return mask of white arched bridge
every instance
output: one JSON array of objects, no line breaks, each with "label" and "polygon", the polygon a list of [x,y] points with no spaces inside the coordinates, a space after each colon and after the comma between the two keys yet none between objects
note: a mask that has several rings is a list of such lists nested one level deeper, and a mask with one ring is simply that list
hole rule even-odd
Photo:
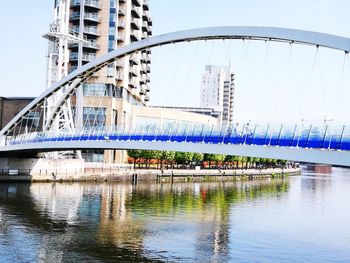
[{"label": "white arched bridge", "polygon": [[[298,124],[282,124],[236,123],[230,126],[221,127],[193,124],[168,128],[157,125],[130,125],[126,127],[80,127],[72,121],[62,124],[57,120],[72,119],[71,106],[71,96],[76,96],[78,87],[102,68],[125,56],[154,47],[180,42],[219,39],[233,39],[275,41],[336,49],[348,55],[350,48],[350,39],[337,36],[307,31],[280,28],[262,27],[214,27],[182,31],[162,35],[146,39],[115,50],[94,60],[71,73],[35,99],[1,130],[1,142],[0,153],[21,152],[39,152],[69,150],[96,149],[135,149],[184,151],[260,157],[350,166],[350,124],[345,123],[329,125],[325,122],[319,125],[302,123]],[[41,125],[30,120],[35,112],[45,115]],[[49,103],[51,109],[46,110]]]}]

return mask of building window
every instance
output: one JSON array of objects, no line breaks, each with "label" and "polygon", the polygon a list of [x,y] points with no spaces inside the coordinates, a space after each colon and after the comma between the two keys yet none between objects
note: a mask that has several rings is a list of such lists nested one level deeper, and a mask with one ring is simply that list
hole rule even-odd
[{"label": "building window", "polygon": [[82,154],[83,158],[86,162],[103,162],[104,160],[104,151],[102,150],[85,150],[81,152],[83,153]]},{"label": "building window", "polygon": [[83,122],[85,127],[104,127],[106,123],[106,108],[98,107],[84,107],[83,110]]},{"label": "building window", "polygon": [[29,112],[24,118],[22,122],[21,123],[22,127],[24,127],[26,126],[30,128],[35,128],[39,127],[40,121],[40,113],[38,112]]},{"label": "building window", "polygon": [[83,92],[84,96],[91,96],[104,97],[109,96],[111,95],[109,90],[108,85],[101,83],[84,83],[83,86]]},{"label": "building window", "polygon": [[114,50],[115,46],[115,41],[113,40],[109,40],[108,43],[108,49],[110,53],[112,50]]}]

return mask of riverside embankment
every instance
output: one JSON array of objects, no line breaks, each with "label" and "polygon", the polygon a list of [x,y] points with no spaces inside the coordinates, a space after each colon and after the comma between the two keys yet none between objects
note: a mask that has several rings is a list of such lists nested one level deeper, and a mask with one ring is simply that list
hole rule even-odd
[{"label": "riverside embankment", "polygon": [[223,180],[227,181],[236,180],[249,180],[261,178],[269,178],[293,175],[300,175],[301,171],[300,168],[280,168],[258,169],[236,169],[232,170],[210,169],[200,169],[194,170],[186,169],[182,170],[174,169],[163,170],[157,169],[141,170],[128,167],[111,168],[100,167],[98,168],[88,168],[81,170],[70,170],[66,169],[48,170],[5,170],[0,170],[0,181],[20,181],[43,182],[67,182],[76,181],[80,182],[103,181],[128,182],[147,181],[165,182],[180,181],[214,181]]}]

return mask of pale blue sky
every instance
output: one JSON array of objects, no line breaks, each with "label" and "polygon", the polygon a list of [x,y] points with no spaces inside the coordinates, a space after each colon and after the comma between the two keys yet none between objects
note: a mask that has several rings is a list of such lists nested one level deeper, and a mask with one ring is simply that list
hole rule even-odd
[{"label": "pale blue sky", "polygon": [[[347,77],[350,73],[350,65],[345,67],[345,76],[339,85],[337,77],[340,73],[344,55],[321,50],[316,67],[312,67],[315,51],[308,47],[294,47],[292,59],[289,58],[290,47],[277,44],[254,43],[246,44],[230,41],[183,45],[155,49],[153,53],[152,74],[152,88],[151,99],[155,104],[179,102],[184,105],[194,105],[199,103],[199,80],[205,64],[225,64],[230,60],[237,74],[237,113],[242,118],[264,118],[256,115],[277,113],[275,118],[283,117],[281,107],[290,112],[291,118],[299,116],[296,112],[309,112],[310,118],[317,118],[324,115],[331,116],[336,109],[335,104],[342,100],[347,93],[344,88],[347,84]],[[154,35],[183,29],[210,26],[229,25],[252,25],[285,27],[311,30],[350,37],[350,0],[240,0],[150,0]],[[52,0],[21,1],[5,1],[0,8],[0,24],[2,35],[0,45],[1,96],[35,96],[42,92],[45,86],[46,50],[46,42],[41,36],[47,31],[52,18]],[[332,101],[316,110],[313,97],[320,104],[330,94],[339,94]],[[275,99],[265,93],[288,99],[281,106],[274,102]],[[297,102],[290,99],[293,94],[307,94]],[[304,90],[307,81],[310,85],[310,90]],[[299,86],[290,94],[292,86]],[[256,110],[250,110],[252,105],[256,105]],[[334,82],[340,88],[335,89]],[[322,93],[318,87],[323,86]],[[269,97],[261,100],[262,96]],[[289,88],[280,89],[281,86]]]}]

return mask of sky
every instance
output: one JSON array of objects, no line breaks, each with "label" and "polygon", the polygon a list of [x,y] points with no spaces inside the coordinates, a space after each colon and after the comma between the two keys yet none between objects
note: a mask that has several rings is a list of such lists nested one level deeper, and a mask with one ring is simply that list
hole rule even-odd
[{"label": "sky", "polygon": [[[235,115],[240,119],[279,119],[287,117],[289,119],[312,119],[329,118],[346,119],[349,114],[346,98],[350,96],[346,88],[350,82],[350,62],[339,52],[322,49],[317,52],[314,47],[296,46],[291,47],[287,44],[256,42],[231,41],[225,40],[179,44],[155,48],[152,53],[151,98],[152,104],[194,106],[199,104],[200,77],[206,64],[226,65],[230,62],[236,74],[236,90]],[[210,26],[274,26],[309,30],[350,37],[350,18],[348,14],[350,7],[350,1],[346,0],[178,0],[150,0],[151,15],[153,19],[153,34],[156,35],[179,30]],[[0,56],[3,63],[0,64],[1,89],[0,96],[37,96],[45,89],[46,69],[46,55],[47,41],[41,37],[47,32],[52,19],[53,0],[36,0],[34,1],[4,1],[0,10],[0,25],[2,33],[0,44]]]}]

